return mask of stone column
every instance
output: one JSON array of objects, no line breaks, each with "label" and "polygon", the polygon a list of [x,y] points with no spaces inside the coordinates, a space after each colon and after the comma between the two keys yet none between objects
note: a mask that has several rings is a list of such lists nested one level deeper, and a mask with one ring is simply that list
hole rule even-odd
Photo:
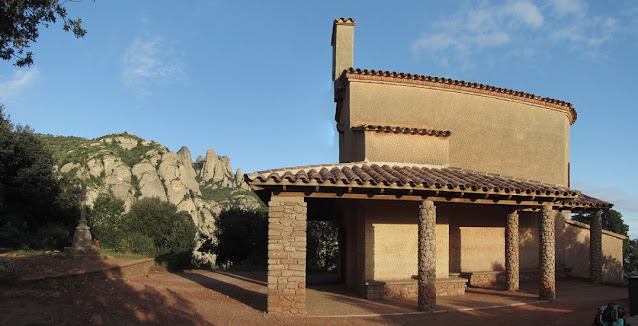
[{"label": "stone column", "polygon": [[307,205],[302,197],[282,197],[273,195],[269,203],[268,234],[268,279],[267,302],[267,313],[275,315],[297,315],[306,313],[305,291],[306,285],[306,245]]},{"label": "stone column", "polygon": [[518,212],[514,210],[507,215],[505,234],[505,259],[507,275],[507,287],[509,291],[519,291],[519,268],[520,264],[519,257],[519,219]]},{"label": "stone column", "polygon": [[541,210],[541,219],[539,225],[539,261],[540,271],[539,294],[539,299],[553,301],[555,297],[555,219],[554,221],[555,213],[550,205],[544,205]]},{"label": "stone column", "polygon": [[590,223],[590,281],[595,284],[602,284],[602,214],[602,210],[598,210],[592,215]]},{"label": "stone column", "polygon": [[421,311],[432,311],[436,303],[436,290],[435,286],[436,270],[436,209],[433,201],[424,200],[419,208],[418,239],[418,309]]}]

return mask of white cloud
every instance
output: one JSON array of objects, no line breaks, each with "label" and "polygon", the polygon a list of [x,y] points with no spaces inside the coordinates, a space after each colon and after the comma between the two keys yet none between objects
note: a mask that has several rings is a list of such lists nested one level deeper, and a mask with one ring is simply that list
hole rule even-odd
[{"label": "white cloud", "polygon": [[141,95],[148,95],[152,92],[152,88],[157,86],[188,82],[188,78],[185,70],[186,66],[183,60],[183,55],[176,51],[172,43],[159,36],[146,35],[136,37],[125,51],[122,57],[123,68],[122,75],[122,80],[125,86],[136,90]]},{"label": "white cloud", "polygon": [[551,0],[549,3],[552,8],[557,16],[562,17],[568,15],[574,14],[579,15],[584,15],[587,10],[587,6],[585,2],[581,0]]},{"label": "white cloud", "polygon": [[[15,100],[21,93],[32,85],[37,79],[39,75],[39,70],[36,68],[32,68],[30,69],[18,69],[14,70],[12,75],[8,77],[5,81],[0,81],[0,100],[4,102],[11,102]],[[0,76],[0,80],[5,79],[4,76]]]},{"label": "white cloud", "polygon": [[521,19],[524,23],[533,27],[539,27],[543,25],[544,19],[542,14],[537,6],[529,2],[525,1],[516,1],[518,2],[511,3],[504,8],[503,13],[510,15],[515,19]]},{"label": "white cloud", "polygon": [[454,15],[432,22],[430,30],[412,43],[412,49],[415,54],[428,53],[441,65],[448,65],[456,67],[469,67],[499,60],[499,56],[517,53],[542,55],[554,46],[574,53],[581,58],[592,59],[604,53],[606,45],[615,40],[630,16],[621,11],[616,15],[591,15],[585,2],[578,0],[515,0],[500,2],[486,0],[465,8]]}]

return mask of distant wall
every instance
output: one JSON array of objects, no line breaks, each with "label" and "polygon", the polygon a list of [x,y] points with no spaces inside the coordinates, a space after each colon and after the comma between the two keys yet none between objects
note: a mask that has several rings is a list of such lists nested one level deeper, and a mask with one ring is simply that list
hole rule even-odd
[{"label": "distant wall", "polygon": [[[365,293],[364,282],[369,281],[390,281],[410,279],[418,273],[418,202],[383,200],[352,200],[345,203],[342,212],[342,223],[346,227],[345,256],[346,284],[360,293]],[[501,206],[437,203],[436,246],[436,278],[446,278],[452,273],[505,271],[505,221],[508,210]],[[563,229],[557,224],[556,245],[564,244],[564,250],[557,248],[556,267],[561,270],[566,267],[571,270],[571,276],[589,278],[589,225],[567,220]],[[539,250],[538,243],[539,213],[522,211],[519,215],[520,267],[521,272],[535,272],[538,268]],[[603,231],[604,281],[610,283],[622,283],[622,247],[624,237],[608,231]]]},{"label": "distant wall", "polygon": [[[565,229],[566,247],[566,266],[571,269],[571,275],[577,277],[590,278],[589,263],[589,233],[589,225],[571,220],[567,220]],[[623,283],[623,278],[622,268],[623,242],[627,237],[604,230],[602,242],[603,248],[603,281],[607,283]]]}]

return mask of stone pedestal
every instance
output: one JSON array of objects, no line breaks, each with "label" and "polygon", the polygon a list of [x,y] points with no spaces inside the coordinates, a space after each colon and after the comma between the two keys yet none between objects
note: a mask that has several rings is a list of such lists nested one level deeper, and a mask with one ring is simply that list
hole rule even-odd
[{"label": "stone pedestal", "polygon": [[436,277],[436,209],[433,202],[424,200],[420,207],[418,229],[418,310],[422,311],[432,311],[436,304],[436,285],[435,281]]},{"label": "stone pedestal", "polygon": [[65,253],[73,258],[96,259],[106,259],[109,257],[101,254],[98,248],[92,246],[92,239],[89,227],[88,226],[86,220],[80,220],[78,225],[75,230],[72,245],[71,247],[65,247]]},{"label": "stone pedestal", "polygon": [[590,279],[592,283],[597,284],[602,284],[602,237],[602,210],[599,210],[592,215],[590,223]]},{"label": "stone pedestal", "polygon": [[306,313],[306,254],[307,204],[302,197],[293,197],[273,196],[269,204],[268,233],[268,279],[267,302],[267,313],[275,315],[297,315]]},{"label": "stone pedestal", "polygon": [[518,291],[520,282],[519,269],[520,269],[519,248],[519,219],[518,212],[514,210],[507,215],[505,233],[505,258],[507,277],[507,289],[510,291]]},{"label": "stone pedestal", "polygon": [[542,207],[539,228],[540,243],[539,244],[539,265],[540,269],[539,292],[539,299],[554,301],[555,299],[555,225],[554,212],[551,206],[547,205]]}]

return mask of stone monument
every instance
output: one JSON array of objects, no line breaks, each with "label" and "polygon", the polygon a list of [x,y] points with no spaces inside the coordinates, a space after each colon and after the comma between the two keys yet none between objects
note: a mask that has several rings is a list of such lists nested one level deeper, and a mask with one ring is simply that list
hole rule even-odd
[{"label": "stone monument", "polygon": [[101,254],[98,248],[92,245],[92,238],[89,226],[88,227],[86,216],[86,161],[83,161],[83,169],[81,181],[82,182],[81,203],[81,217],[78,225],[75,230],[72,245],[73,246],[65,248],[65,251],[73,258],[103,259],[108,257]]}]

